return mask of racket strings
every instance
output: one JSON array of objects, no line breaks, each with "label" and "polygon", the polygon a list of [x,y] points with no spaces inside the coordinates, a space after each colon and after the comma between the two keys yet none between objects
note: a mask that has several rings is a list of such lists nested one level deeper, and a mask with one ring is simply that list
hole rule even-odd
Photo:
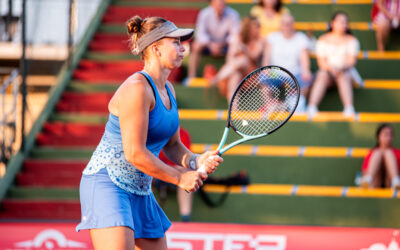
[{"label": "racket strings", "polygon": [[258,135],[270,132],[280,126],[291,115],[292,111],[296,108],[299,90],[297,84],[288,73],[278,68],[267,68],[250,76],[241,84],[232,100],[231,109],[231,123],[237,130],[247,135]]}]

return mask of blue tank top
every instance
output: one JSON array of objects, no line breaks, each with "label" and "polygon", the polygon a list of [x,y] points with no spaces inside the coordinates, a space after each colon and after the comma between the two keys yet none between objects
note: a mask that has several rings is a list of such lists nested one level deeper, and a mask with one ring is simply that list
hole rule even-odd
[{"label": "blue tank top", "polygon": [[[100,143],[93,154],[91,159],[88,164],[83,173],[88,174],[96,173],[102,168],[106,167],[111,179],[116,185],[125,190],[140,195],[146,195],[151,193],[151,187],[152,177],[142,172],[126,160],[122,146],[122,140],[119,122],[119,118],[110,112],[103,137]],[[167,84],[165,85],[168,93],[171,108],[168,110],[163,103],[156,87],[152,79],[146,72],[141,71],[137,73],[141,73],[149,82],[154,92],[155,98],[155,106],[149,113],[149,124],[146,144],[146,148],[150,151],[157,157],[162,149],[170,139],[176,132],[179,126],[179,121],[177,103]]]}]

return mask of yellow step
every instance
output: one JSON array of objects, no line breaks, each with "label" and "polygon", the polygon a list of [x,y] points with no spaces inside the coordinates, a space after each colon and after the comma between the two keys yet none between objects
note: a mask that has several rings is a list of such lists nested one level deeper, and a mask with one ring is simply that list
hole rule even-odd
[{"label": "yellow step", "polygon": [[[298,30],[315,30],[324,31],[328,30],[329,26],[329,22],[296,22],[294,27]],[[368,30],[375,30],[376,28],[374,24],[370,22],[350,22],[349,25],[351,30],[361,30],[365,31]]]},{"label": "yellow step", "polygon": [[[386,51],[382,52],[378,51],[360,51],[358,55],[358,59],[362,59],[366,60],[368,59],[381,60],[396,60],[400,59],[400,51]],[[316,57],[315,54],[312,54],[311,57],[314,58]]]},{"label": "yellow step", "polygon": [[395,90],[396,89],[400,89],[400,80],[391,80],[377,79],[379,80],[373,79],[366,79],[365,81],[364,79],[364,84],[363,88],[370,89],[391,89]]},{"label": "yellow step", "polygon": [[[248,156],[252,155],[257,156],[272,156],[295,157],[337,157],[364,158],[367,154],[370,148],[350,147],[327,147],[305,146],[282,146],[260,145],[249,145],[238,145],[232,148],[225,153],[225,155],[241,155]],[[197,153],[201,153],[209,150],[213,150],[217,148],[218,144],[204,144],[196,143],[191,145],[191,150]],[[222,131],[221,134],[222,137]]]},{"label": "yellow step", "polygon": [[[362,112],[356,113],[356,115],[351,117],[347,117],[342,114],[342,112],[320,112],[310,120],[306,113],[294,114],[289,121],[304,122],[310,121],[315,122],[389,122],[396,123],[400,122],[400,113],[370,113]],[[207,110],[185,109],[179,109],[179,115],[181,119],[204,120],[227,120],[227,110],[217,110],[213,109]]]},{"label": "yellow step", "polygon": [[[370,89],[391,89],[395,90],[396,89],[400,89],[400,80],[390,79],[365,79],[363,88]],[[209,82],[206,78],[193,78],[188,83],[188,87],[194,87],[199,88],[210,87],[210,83]]]},{"label": "yellow step", "polygon": [[246,194],[269,195],[305,196],[325,196],[334,197],[379,198],[399,198],[398,191],[394,189],[384,188],[386,189],[365,189],[357,187],[329,186],[320,186],[298,185],[274,184],[253,184],[246,186],[232,186],[228,187],[221,185],[207,184],[203,187],[205,191],[211,193],[223,193],[227,191],[236,194]]}]

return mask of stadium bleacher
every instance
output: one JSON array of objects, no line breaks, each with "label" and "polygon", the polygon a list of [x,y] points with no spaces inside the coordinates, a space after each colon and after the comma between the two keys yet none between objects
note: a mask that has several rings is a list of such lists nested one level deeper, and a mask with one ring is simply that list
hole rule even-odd
[{"label": "stadium bleacher", "polygon": [[[346,118],[341,115],[341,105],[336,88],[329,91],[320,106],[322,112],[310,121],[304,114],[295,115],[289,123],[275,134],[233,149],[224,155],[225,161],[214,176],[224,176],[246,168],[252,183],[247,187],[231,187],[231,193],[224,204],[217,208],[208,208],[199,197],[195,195],[192,219],[196,221],[304,225],[391,227],[400,227],[400,204],[398,191],[389,189],[364,190],[355,186],[354,180],[368,149],[374,145],[375,129],[380,122],[391,122],[400,135],[400,40],[398,36],[393,37],[385,53],[376,53],[374,28],[369,19],[373,1],[361,0],[332,1],[318,0],[284,1],[297,20],[296,28],[306,31],[313,29],[316,36],[322,34],[332,13],[336,10],[345,10],[349,15],[354,35],[360,40],[361,48],[357,69],[365,81],[364,86],[355,88],[354,96],[357,115],[353,118]],[[107,104],[113,92],[125,78],[142,67],[138,57],[132,56],[127,49],[124,22],[133,14],[162,16],[175,22],[179,26],[194,27],[198,10],[207,5],[207,1],[143,1],[114,0],[105,15],[85,54],[51,116],[36,139],[36,145],[2,203],[0,218],[13,219],[69,219],[78,220],[80,216],[78,189],[80,174],[102,134],[107,117]],[[216,89],[208,88],[203,79],[198,79],[187,86],[180,85],[173,74],[169,79],[175,82],[182,126],[188,129],[192,136],[193,150],[199,152],[217,145],[224,129],[227,104]],[[177,202],[172,193],[163,208],[172,220],[179,220]],[[252,1],[236,0],[228,3],[243,16],[249,13]],[[225,188],[209,185],[205,189],[213,197],[225,192]],[[220,66],[224,61],[220,59],[204,58],[198,71],[208,63]],[[312,69],[316,71],[316,61],[312,58]],[[397,134],[395,144],[399,144],[400,138]]]}]

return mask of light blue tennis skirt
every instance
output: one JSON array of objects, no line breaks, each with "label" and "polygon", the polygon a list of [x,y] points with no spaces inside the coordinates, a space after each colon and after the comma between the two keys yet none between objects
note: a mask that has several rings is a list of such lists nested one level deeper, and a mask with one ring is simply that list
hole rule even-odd
[{"label": "light blue tennis skirt", "polygon": [[119,226],[126,226],[134,230],[135,238],[162,238],[171,225],[171,223],[165,214],[159,206],[153,194],[147,195],[138,195],[125,191],[114,184],[110,179],[106,168],[102,168],[99,172],[89,175],[83,174],[80,185],[80,193],[81,211],[82,215],[80,224],[76,227],[76,231],[84,229],[105,228]]}]

